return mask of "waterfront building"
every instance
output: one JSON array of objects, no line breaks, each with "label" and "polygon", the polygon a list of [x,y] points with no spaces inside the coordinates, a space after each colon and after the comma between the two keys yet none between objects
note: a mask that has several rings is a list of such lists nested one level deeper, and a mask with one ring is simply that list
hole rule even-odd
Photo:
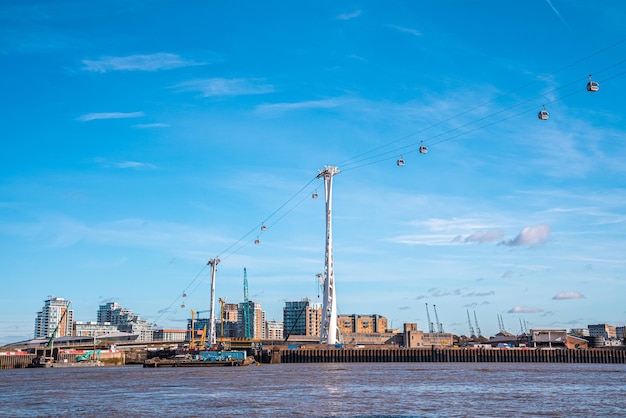
[{"label": "waterfront building", "polygon": [[415,348],[424,346],[424,332],[419,330],[416,323],[405,323],[403,333],[403,346],[407,348]]},{"label": "waterfront building", "polygon": [[119,332],[117,327],[108,322],[99,322],[87,321],[89,322],[76,321],[73,325],[73,331],[72,335],[76,336],[80,336],[97,337],[101,336],[114,334]]},{"label": "waterfront building", "polygon": [[187,330],[163,329],[158,329],[153,331],[153,341],[158,342],[182,342],[186,341],[187,335]]},{"label": "waterfront building", "polygon": [[141,341],[145,342],[152,341],[153,337],[153,332],[151,324],[148,324],[147,321],[141,318],[130,310],[124,308],[116,302],[110,302],[103,305],[100,305],[97,314],[97,321],[102,323],[107,322],[116,326],[119,331],[138,335],[137,341]]},{"label": "waterfront building", "polygon": [[[265,339],[265,329],[264,325],[265,319],[265,312],[262,311],[261,303],[252,301],[248,301],[248,311],[250,315],[249,321],[250,325],[250,339]],[[246,333],[244,319],[245,302],[243,302],[238,305],[238,319],[239,331],[237,336],[241,338],[246,338]]]},{"label": "waterfront building", "polygon": [[590,335],[589,329],[587,328],[573,328],[570,330],[570,334],[577,337],[589,337]]},{"label": "waterfront building", "polygon": [[283,333],[287,338],[291,335],[314,336],[319,337],[322,319],[322,305],[319,303],[313,303],[310,298],[305,298],[299,301],[286,301],[283,310]]},{"label": "waterfront building", "polygon": [[534,348],[562,348],[566,347],[567,337],[567,333],[565,329],[530,329],[530,336],[531,340],[530,342]]},{"label": "waterfront building", "polygon": [[284,330],[282,322],[274,321],[265,321],[265,335],[266,335],[265,339],[270,340],[279,340],[279,341],[283,340],[283,334],[284,336],[283,330]]},{"label": "waterfront building", "polygon": [[338,315],[338,328],[341,334],[350,334],[354,333],[358,334],[369,333],[383,333],[388,331],[388,322],[387,318],[377,314],[369,315],[353,314],[345,315]]},{"label": "waterfront building", "polygon": [[617,338],[616,327],[606,324],[599,324],[595,325],[588,325],[589,332],[589,336],[594,337],[603,337],[605,340]]},{"label": "waterfront building", "polygon": [[41,311],[37,313],[35,323],[34,338],[47,338],[51,337],[58,325],[57,337],[68,336],[72,335],[73,321],[73,310],[69,309],[71,301],[56,297],[51,297],[44,301],[44,305]]}]

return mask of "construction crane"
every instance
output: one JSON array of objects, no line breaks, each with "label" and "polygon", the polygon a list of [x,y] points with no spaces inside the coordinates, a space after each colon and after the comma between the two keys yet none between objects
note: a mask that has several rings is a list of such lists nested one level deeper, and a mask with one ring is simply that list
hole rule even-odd
[{"label": "construction crane", "polygon": [[436,322],[437,324],[437,328],[439,333],[443,333],[444,332],[443,328],[442,323],[439,322],[438,316],[436,308],[436,305],[433,304],[433,308],[435,315]]},{"label": "construction crane", "polygon": [[244,286],[244,305],[243,310],[244,322],[245,338],[250,340],[251,336],[250,315],[249,305],[248,292],[248,285],[247,272],[246,268],[243,269],[244,276],[244,280],[243,284]]},{"label": "construction crane", "polygon": [[224,334],[224,330],[225,310],[225,306],[226,300],[219,297],[219,301],[221,305],[221,314],[220,319],[221,317],[220,324],[220,338],[222,338],[223,340]]},{"label": "construction crane", "polygon": [[190,309],[191,315],[191,332],[190,336],[189,349],[191,350],[195,349],[195,332],[194,323],[195,319],[194,317],[196,313],[193,309]]},{"label": "construction crane", "polygon": [[481,329],[480,328],[477,319],[476,313],[474,310],[474,316],[476,328],[478,337],[482,337]]},{"label": "construction crane", "polygon": [[498,320],[500,331],[501,332],[505,332],[505,328],[502,316],[499,313],[498,315]]},{"label": "construction crane", "polygon": [[470,317],[469,310],[467,310],[468,326],[469,324],[470,337],[474,338],[476,335],[473,327],[472,324]]},{"label": "construction crane", "polygon": [[427,317],[428,321],[429,333],[434,333],[434,326],[431,320],[429,312],[428,305],[426,302],[426,307]]}]

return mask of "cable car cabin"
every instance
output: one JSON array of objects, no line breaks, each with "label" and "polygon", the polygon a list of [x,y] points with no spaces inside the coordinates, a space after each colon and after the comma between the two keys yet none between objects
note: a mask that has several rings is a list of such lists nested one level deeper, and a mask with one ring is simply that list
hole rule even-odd
[{"label": "cable car cabin", "polygon": [[549,114],[547,110],[543,109],[538,114],[538,118],[541,120],[548,120],[549,118]]},{"label": "cable car cabin", "polygon": [[592,92],[597,92],[599,89],[599,83],[595,81],[590,80],[587,84],[587,88],[586,86],[587,91]]},{"label": "cable car cabin", "polygon": [[595,81],[592,80],[592,76],[590,73],[588,77],[588,82],[586,87],[587,91],[592,92],[597,92],[599,89],[599,83]]},{"label": "cable car cabin", "polygon": [[262,224],[261,229],[263,231],[264,231],[268,228],[266,226]]},{"label": "cable car cabin", "polygon": [[428,151],[428,147],[423,145],[420,145],[419,150],[420,153],[422,154],[426,154]]},{"label": "cable car cabin", "polygon": [[254,241],[254,244],[260,244],[260,241],[257,237]]},{"label": "cable car cabin", "polygon": [[401,167],[405,165],[405,163],[402,157],[400,157],[397,161],[397,166],[400,166]]},{"label": "cable car cabin", "polygon": [[316,190],[312,195],[313,200],[314,199],[317,199],[318,198],[318,194]]}]

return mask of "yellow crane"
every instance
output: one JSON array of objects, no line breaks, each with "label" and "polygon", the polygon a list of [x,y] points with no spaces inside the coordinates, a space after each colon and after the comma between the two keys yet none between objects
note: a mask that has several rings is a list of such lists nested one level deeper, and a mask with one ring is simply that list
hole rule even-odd
[{"label": "yellow crane", "polygon": [[200,339],[200,346],[201,348],[205,348],[206,344],[206,324],[203,329],[203,332]]},{"label": "yellow crane", "polygon": [[190,309],[191,315],[191,330],[189,348],[190,350],[195,349],[195,336],[194,321],[194,317],[196,312],[192,309]]}]

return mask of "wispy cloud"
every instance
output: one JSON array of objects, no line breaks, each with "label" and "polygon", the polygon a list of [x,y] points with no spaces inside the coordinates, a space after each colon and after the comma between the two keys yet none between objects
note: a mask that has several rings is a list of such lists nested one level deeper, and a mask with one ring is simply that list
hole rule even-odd
[{"label": "wispy cloud", "polygon": [[422,35],[421,32],[411,28],[409,28],[393,25],[385,25],[388,27],[394,30],[401,32],[410,34],[414,36],[418,36],[418,37]]},{"label": "wispy cloud", "polygon": [[144,112],[107,112],[103,113],[91,113],[80,116],[77,120],[85,122],[88,121],[104,119],[113,119],[132,118],[136,118],[145,116]]},{"label": "wispy cloud", "polygon": [[309,101],[286,103],[264,104],[257,107],[257,112],[280,112],[297,110],[308,109],[329,109],[338,107],[344,104],[345,100],[335,99],[327,99],[325,100]]},{"label": "wispy cloud", "polygon": [[164,123],[153,123],[149,124],[138,124],[132,125],[132,127],[140,129],[144,129],[161,128],[169,127],[171,125]]},{"label": "wispy cloud", "polygon": [[210,79],[202,79],[189,81],[177,84],[173,87],[182,91],[197,91],[201,92],[203,97],[226,96],[254,95],[259,94],[266,94],[274,91],[274,87],[261,79],[251,78],[252,79],[240,78],[227,79],[223,78],[212,78]]},{"label": "wispy cloud", "polygon": [[177,55],[168,53],[155,53],[157,54],[139,55],[133,55],[121,57],[110,57],[112,56],[102,57],[97,60],[81,60],[84,65],[83,70],[103,73],[113,71],[151,71],[166,70],[181,67],[204,65],[204,63],[186,60],[183,59]]},{"label": "wispy cloud", "polygon": [[485,292],[470,292],[462,296],[467,297],[482,297],[495,295],[495,291],[489,291]]},{"label": "wispy cloud", "polygon": [[555,295],[552,299],[557,300],[564,300],[579,299],[583,299],[584,297],[585,296],[578,292],[560,292]]},{"label": "wispy cloud", "polygon": [[493,229],[495,230],[483,231],[477,231],[462,239],[462,242],[467,243],[486,243],[495,242],[501,240],[504,234],[501,230]]},{"label": "wispy cloud", "polygon": [[107,168],[130,169],[153,169],[157,167],[150,163],[134,161],[121,161],[117,162],[109,161],[105,159],[101,158],[96,158],[95,162],[101,165],[102,167]]},{"label": "wispy cloud", "polygon": [[562,23],[571,31],[571,28],[563,18],[559,12],[552,3],[551,0],[546,0],[547,3],[557,16]]},{"label": "wispy cloud", "polygon": [[362,14],[361,10],[359,10],[349,13],[344,13],[337,16],[337,19],[340,20],[350,20],[358,17]]},{"label": "wispy cloud", "polygon": [[527,307],[521,306],[515,306],[515,307],[509,310],[508,313],[538,313],[543,312],[543,310],[538,308]]},{"label": "wispy cloud", "polygon": [[545,243],[549,238],[551,231],[551,226],[544,224],[530,227],[525,227],[514,239],[503,241],[499,244],[508,246],[539,245]]}]

